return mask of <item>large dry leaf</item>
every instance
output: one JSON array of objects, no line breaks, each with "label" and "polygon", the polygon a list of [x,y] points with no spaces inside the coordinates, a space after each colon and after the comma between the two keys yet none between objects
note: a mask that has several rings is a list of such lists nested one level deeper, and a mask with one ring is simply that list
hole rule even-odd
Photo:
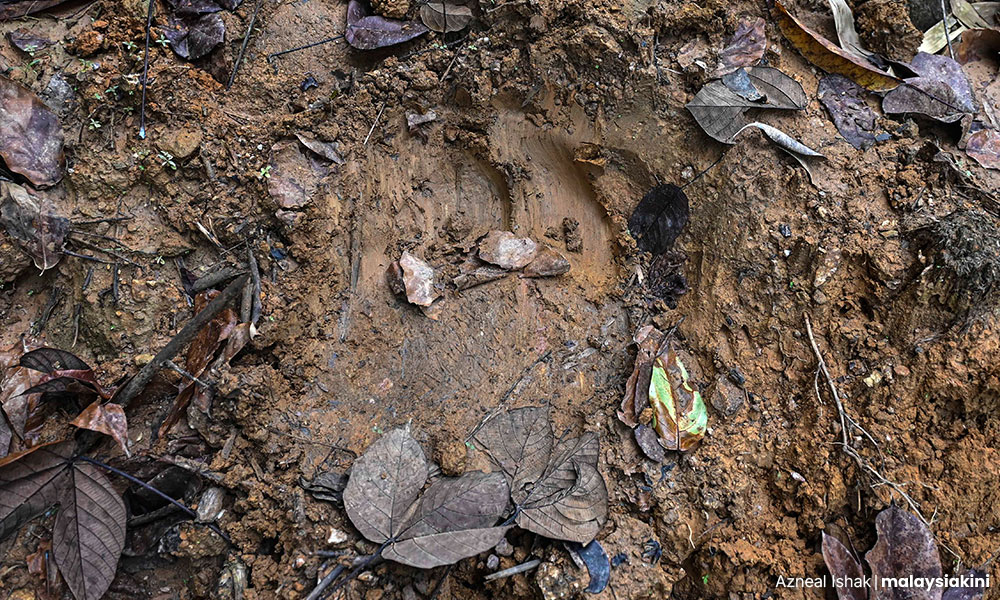
[{"label": "large dry leaf", "polygon": [[112,403],[102,404],[102,400],[97,400],[87,407],[70,423],[79,428],[90,430],[110,436],[120,445],[127,457],[131,455],[128,446],[127,425],[127,419],[122,405]]},{"label": "large dry leaf", "polygon": [[662,184],[654,187],[646,193],[630,217],[628,223],[629,231],[640,249],[655,255],[660,255],[670,250],[688,222],[689,216],[689,201],[681,188],[673,184]]},{"label": "large dry leaf", "polygon": [[88,463],[75,463],[66,470],[68,481],[66,492],[59,498],[60,508],[53,527],[53,553],[59,570],[76,600],[99,600],[112,584],[125,542],[126,509],[121,497],[117,494],[104,474]]},{"label": "large dry leaf", "polygon": [[225,25],[220,15],[215,13],[192,16],[170,15],[167,20],[167,25],[161,28],[164,36],[170,42],[170,46],[178,56],[191,60],[196,60],[207,55],[225,39]]},{"label": "large dry leaf", "polygon": [[386,547],[382,552],[383,558],[414,567],[427,569],[455,563],[460,560],[486,551],[496,546],[502,539],[510,527],[494,527],[439,533],[395,542]]},{"label": "large dry leaf", "polygon": [[665,448],[669,450],[687,451],[695,446],[705,434],[707,429],[707,413],[705,404],[695,382],[701,377],[694,357],[677,346],[672,340],[667,345],[655,359],[648,389],[648,398],[653,411],[653,427],[660,437]]},{"label": "large dry leaf", "polygon": [[487,420],[475,433],[473,438],[478,447],[487,453],[495,464],[499,467],[506,477],[511,490],[517,489],[525,480],[533,480],[545,470],[554,442],[551,425],[548,419],[548,413],[546,407],[528,407],[500,413]]},{"label": "large dry leaf", "polygon": [[[836,538],[828,535],[824,532],[822,536],[822,552],[825,564],[833,577],[845,583],[857,583],[864,580],[863,569],[858,561],[844,545]],[[836,587],[839,600],[867,600],[868,590],[864,586],[844,585]]]},{"label": "large dry leaf", "polygon": [[0,541],[5,538],[24,524],[60,501],[66,490],[66,468],[75,446],[70,441],[34,447],[27,451],[0,459]]},{"label": "large dry leaf", "polygon": [[845,0],[828,0],[834,17],[835,26],[841,47],[860,56],[866,56],[872,53],[864,48],[855,27],[855,22],[853,14]]},{"label": "large dry leaf", "polygon": [[913,113],[921,114],[943,122],[951,123],[959,120],[966,114],[975,113],[975,103],[971,86],[958,62],[948,57],[922,53],[918,53],[908,67],[919,76],[905,79],[905,83],[886,95],[883,101],[883,110],[890,114]]},{"label": "large dry leaf", "polygon": [[741,20],[734,34],[728,41],[719,58],[719,64],[713,76],[720,77],[733,72],[741,68],[753,66],[759,62],[766,49],[765,23],[764,19],[758,17],[752,22]]},{"label": "large dry leaf", "polygon": [[[865,555],[874,575],[880,579],[905,577],[924,578],[939,578],[943,574],[934,537],[926,525],[915,516],[894,505],[879,513],[876,519],[877,541],[875,546]],[[881,587],[872,591],[871,600],[940,600],[942,593],[942,588],[922,589]]]},{"label": "large dry leaf", "polygon": [[69,220],[54,213],[54,209],[46,198],[34,194],[24,187],[12,183],[2,182],[0,186],[0,223],[7,232],[32,259],[36,267],[43,271],[55,266],[61,258],[63,245],[70,226]]},{"label": "large dry leaf", "polygon": [[343,493],[344,505],[348,516],[364,537],[376,543],[382,543],[395,538],[405,529],[409,512],[428,476],[428,467],[423,451],[411,435],[407,426],[394,429],[372,444],[353,465],[349,481]]},{"label": "large dry leaf", "polygon": [[0,75],[0,156],[11,171],[23,176],[36,187],[48,187],[56,184],[62,179],[65,166],[65,159],[63,151],[64,136],[57,116],[30,90]]},{"label": "large dry leaf", "polygon": [[14,19],[45,10],[63,3],[68,0],[16,0],[12,2],[6,2],[0,3],[0,22]]},{"label": "large dry leaf", "polygon": [[837,46],[815,31],[802,24],[790,14],[780,1],[776,0],[774,4],[774,14],[780,29],[785,37],[805,58],[818,67],[828,72],[844,75],[867,89],[875,91],[887,91],[895,88],[902,82],[892,75],[882,72],[863,57]]},{"label": "large dry leaf", "polygon": [[830,115],[839,132],[851,145],[860,150],[866,149],[875,143],[875,131],[877,117],[874,112],[863,99],[863,89],[852,81],[842,75],[832,74],[826,76],[818,83],[818,97]]},{"label": "large dry leaf", "polygon": [[468,472],[459,477],[438,479],[422,494],[416,512],[399,536],[402,539],[416,538],[445,532],[476,529],[492,526],[503,514],[508,506],[510,493],[505,477],[500,473]]},{"label": "large dry leaf", "polygon": [[532,508],[522,508],[517,517],[517,524],[523,528],[553,539],[559,539],[586,544],[593,540],[600,531],[607,519],[607,509],[608,501],[606,485],[602,477],[595,467],[589,464],[573,463],[574,482],[566,492],[541,498]]},{"label": "large dry leaf", "polygon": [[471,10],[468,6],[456,5],[438,2],[429,2],[422,5],[420,11],[420,16],[422,23],[435,32],[446,33],[462,30],[469,24],[473,15]]},{"label": "large dry leaf", "polygon": [[358,0],[351,0],[348,7],[347,16],[347,25],[345,30],[344,37],[351,46],[363,50],[370,50],[402,43],[420,36],[429,31],[426,26],[418,22],[389,19],[379,16],[370,16]]},{"label": "large dry leaf", "polygon": [[33,350],[24,354],[19,360],[19,365],[23,367],[51,375],[59,371],[91,371],[90,366],[84,361],[70,352],[55,348],[46,347]]},{"label": "large dry leaf", "polygon": [[976,9],[968,0],[950,0],[952,12],[959,21],[966,27],[971,29],[978,28],[988,28],[992,26]]},{"label": "large dry leaf", "polygon": [[962,573],[959,577],[969,579],[969,584],[965,586],[954,587],[950,588],[943,593],[941,600],[982,600],[986,591],[986,587],[980,587],[978,583],[985,583],[987,575],[985,571],[978,569],[969,569]]},{"label": "large dry leaf", "polygon": [[721,81],[712,81],[705,85],[686,106],[703,130],[714,139],[723,143],[732,144],[736,135],[749,124],[744,115],[751,109],[772,109],[799,110],[804,108],[808,101],[800,84],[790,77],[775,69],[767,67],[754,67],[747,72],[753,86],[766,97],[764,102],[756,102],[748,100],[732,90]]}]

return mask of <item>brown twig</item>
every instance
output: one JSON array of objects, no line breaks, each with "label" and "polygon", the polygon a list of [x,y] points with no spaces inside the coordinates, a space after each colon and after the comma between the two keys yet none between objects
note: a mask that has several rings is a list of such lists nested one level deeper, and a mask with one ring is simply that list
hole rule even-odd
[{"label": "brown twig", "polygon": [[146,386],[158,370],[163,367],[166,361],[171,360],[184,347],[220,312],[224,309],[239,295],[248,277],[244,275],[234,281],[187,323],[177,335],[155,355],[153,359],[142,368],[136,376],[128,381],[117,395],[116,401],[126,407]]},{"label": "brown twig", "polygon": [[257,18],[260,10],[263,4],[264,0],[258,0],[257,4],[251,18],[245,35],[235,64],[225,89],[228,91],[232,86],[234,82],[239,69],[243,60],[246,49]]}]

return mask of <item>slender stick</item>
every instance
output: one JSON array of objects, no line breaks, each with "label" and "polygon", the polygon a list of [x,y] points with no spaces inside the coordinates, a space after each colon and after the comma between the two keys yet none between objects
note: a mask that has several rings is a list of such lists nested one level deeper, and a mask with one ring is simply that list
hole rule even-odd
[{"label": "slender stick", "polygon": [[246,49],[258,15],[263,3],[263,0],[259,0],[253,13],[251,18],[245,35],[235,64],[225,89],[228,91],[232,86],[245,54]]},{"label": "slender stick", "polygon": [[274,58],[302,50],[311,48],[341,39],[345,36],[339,35],[308,44],[277,52],[269,54],[267,58],[268,62],[272,62]]},{"label": "slender stick", "polygon": [[145,33],[145,40],[144,61],[142,83],[142,91],[140,113],[140,125],[139,138],[144,140],[146,136],[145,123],[145,112],[147,89],[147,84],[149,61],[149,54],[151,27],[153,17],[155,0],[149,0],[147,18]]},{"label": "slender stick", "polygon": [[379,121],[386,106],[386,101],[383,102],[369,131],[363,143],[363,146],[366,146],[371,136]]},{"label": "slender stick", "polygon": [[[176,500],[149,484],[123,471],[92,458],[81,455],[74,459],[86,462],[122,477],[134,483],[155,494],[171,504],[175,506],[193,518],[197,520],[197,513],[182,503]],[[218,535],[231,546],[235,546],[229,536],[222,531],[213,523],[203,523]]]},{"label": "slender stick", "polygon": [[817,360],[818,366],[827,382],[833,398],[837,407],[841,424],[842,432],[842,442],[846,448],[849,446],[847,425],[847,420],[844,407],[837,391],[836,387],[814,337],[810,319],[806,313],[803,314],[809,341],[814,354]]},{"label": "slender stick", "polygon": [[116,402],[125,406],[143,390],[158,370],[164,365],[166,361],[170,360],[200,332],[214,317],[231,303],[241,293],[249,275],[243,275],[235,280],[200,312],[192,318],[172,340],[157,353],[153,359],[143,367],[135,377],[128,381],[116,397]]},{"label": "slender stick", "polygon": [[513,567],[490,574],[484,578],[486,581],[490,581],[508,577],[529,571],[537,567],[541,564],[541,560],[535,559]]},{"label": "slender stick", "polygon": [[946,0],[941,0],[942,18],[943,19],[942,24],[950,57],[954,60],[954,52],[948,29],[948,12],[946,4]]},{"label": "slender stick", "polygon": [[306,600],[317,600],[323,593],[333,582],[337,578],[347,569],[344,565],[339,565],[323,578],[306,598]]}]

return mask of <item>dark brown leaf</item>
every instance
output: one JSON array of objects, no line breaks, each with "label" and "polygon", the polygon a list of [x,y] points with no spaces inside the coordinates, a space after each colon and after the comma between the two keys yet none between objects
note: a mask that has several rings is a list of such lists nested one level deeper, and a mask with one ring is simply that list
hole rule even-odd
[{"label": "dark brown leaf", "polygon": [[941,600],[982,600],[985,594],[986,588],[978,585],[981,582],[985,582],[987,575],[985,571],[978,569],[968,569],[959,576],[973,580],[979,579],[979,582],[970,581],[970,585],[950,588],[943,593]]},{"label": "dark brown leaf", "polygon": [[[825,564],[833,577],[845,583],[855,583],[864,580],[863,569],[858,561],[840,541],[834,537],[828,535],[824,532],[822,538],[822,552]],[[844,585],[836,587],[839,600],[866,600],[868,595],[868,589],[863,586]]]},{"label": "dark brown leaf", "polygon": [[414,567],[427,569],[454,563],[462,559],[482,553],[496,546],[511,527],[500,527],[462,530],[428,535],[392,543],[382,551],[383,558]]},{"label": "dark brown leaf", "polygon": [[76,355],[64,350],[47,347],[33,350],[24,354],[19,360],[20,366],[47,374],[54,374],[58,371],[91,371],[91,367]]},{"label": "dark brown leaf", "polygon": [[546,407],[527,407],[500,413],[487,420],[473,436],[475,442],[505,474],[511,490],[521,485],[523,481],[535,479],[544,471],[551,453],[554,441]]},{"label": "dark brown leaf", "polygon": [[48,187],[56,184],[62,179],[65,163],[63,148],[64,137],[58,118],[32,91],[7,78],[0,75],[0,156],[11,171],[23,176],[36,187]]},{"label": "dark brown leaf", "polygon": [[467,6],[457,5],[438,2],[429,2],[422,5],[420,11],[420,16],[422,23],[435,32],[445,33],[463,30],[468,25],[472,18],[472,10]]},{"label": "dark brown leaf", "polygon": [[[866,555],[866,559],[872,570],[874,576],[880,579],[912,576],[916,578],[939,578],[943,574],[934,537],[926,525],[915,516],[894,505],[879,513],[876,519],[877,543]],[[894,588],[880,586],[877,590],[872,591],[871,600],[939,600],[943,591],[939,588],[925,589]]]},{"label": "dark brown leaf", "polygon": [[765,23],[764,19],[758,17],[752,22],[745,20],[741,20],[733,36],[728,41],[726,46],[720,54],[719,65],[714,75],[719,78],[740,68],[753,66],[761,59],[766,49]]},{"label": "dark brown leaf", "polygon": [[170,15],[167,20],[167,25],[161,28],[164,36],[170,43],[171,47],[178,56],[190,60],[196,60],[207,55],[218,45],[224,41],[225,35],[225,27],[222,19],[218,13],[212,13],[193,16]]},{"label": "dark brown leaf", "polygon": [[370,50],[402,43],[420,36],[428,31],[427,27],[420,23],[412,21],[402,21],[376,16],[369,16],[366,10],[358,0],[351,0],[348,7],[347,16],[347,24],[344,35],[348,43],[355,48],[363,50]]},{"label": "dark brown leaf", "polygon": [[51,40],[31,33],[23,29],[18,29],[8,33],[7,36],[13,46],[24,52],[31,54],[52,44]]},{"label": "dark brown leaf", "polygon": [[986,168],[1000,170],[1000,132],[994,129],[983,129],[969,136],[966,148],[967,154],[982,166]]},{"label": "dark brown leaf", "polygon": [[56,215],[51,204],[46,198],[34,194],[24,187],[11,183],[0,183],[0,223],[8,233],[32,259],[36,267],[43,271],[55,266],[61,258],[63,245],[69,230],[69,220]]},{"label": "dark brown leaf", "polygon": [[402,539],[416,538],[445,532],[484,528],[494,525],[503,514],[509,504],[510,491],[504,476],[500,473],[468,472],[459,477],[438,479],[422,494],[416,512],[399,536]]},{"label": "dark brown leaf", "polygon": [[59,570],[76,600],[100,600],[112,583],[125,542],[126,508],[121,498],[114,490],[106,476],[89,463],[74,463],[66,469],[68,481],[66,492],[59,498],[60,508],[53,527],[53,553]]},{"label": "dark brown leaf", "polygon": [[0,541],[29,521],[60,501],[65,494],[67,483],[65,476],[69,458],[73,455],[74,445],[71,441],[37,446],[24,452],[8,456],[0,460]]},{"label": "dark brown leaf", "polygon": [[34,386],[43,376],[36,371],[20,367],[8,369],[0,387],[0,407],[4,414],[0,417],[10,429],[9,436],[4,436],[8,443],[4,444],[0,441],[0,458],[6,456],[10,449],[11,436],[23,437],[29,410],[29,403],[33,398],[23,393]]},{"label": "dark brown leaf", "polygon": [[67,0],[16,0],[13,2],[8,2],[0,3],[0,21],[5,21],[14,19],[31,14],[36,13],[66,2]]},{"label": "dark brown leaf", "polygon": [[641,250],[657,255],[669,251],[689,220],[689,200],[680,187],[672,184],[662,184],[654,187],[644,196],[630,217],[628,223],[629,231]]},{"label": "dark brown leaf", "polygon": [[371,445],[354,463],[349,480],[343,494],[345,509],[350,519],[364,537],[375,543],[383,543],[398,536],[406,526],[407,516],[428,476],[428,468],[423,451],[411,435],[408,427],[401,427],[392,430]]},{"label": "dark brown leaf", "polygon": [[618,413],[619,420],[633,428],[639,425],[639,417],[648,404],[648,394],[649,384],[652,372],[652,363],[663,341],[663,333],[650,324],[639,329],[635,334],[633,340],[637,347],[637,353],[632,373],[626,381],[626,391]]},{"label": "dark brown leaf", "polygon": [[863,89],[845,76],[833,74],[825,76],[820,82],[818,88],[818,97],[828,112],[841,135],[856,149],[863,150],[875,144],[876,115],[862,97]]},{"label": "dark brown leaf", "polygon": [[70,423],[76,427],[90,430],[110,436],[120,445],[127,457],[131,455],[128,446],[127,421],[123,407],[117,404],[111,403],[102,404],[102,400],[97,400],[87,407]]},{"label": "dark brown leaf", "polygon": [[659,437],[652,428],[644,424],[638,424],[634,430],[634,436],[638,445],[646,457],[656,462],[663,462],[666,457],[665,450],[659,440]]},{"label": "dark brown leaf", "polygon": [[182,15],[198,15],[218,12],[222,10],[221,6],[212,0],[166,0],[175,14]]},{"label": "dark brown leaf", "polygon": [[[522,509],[517,518],[517,524],[526,529],[550,538],[578,542],[585,545],[593,540],[600,531],[607,519],[607,507],[608,501],[606,485],[600,474],[594,466],[573,462],[574,481],[569,489],[534,500],[529,497],[532,507]],[[560,473],[558,480],[553,482],[562,484],[566,482]]]},{"label": "dark brown leaf", "polygon": [[921,114],[942,122],[952,123],[959,120],[966,114],[974,113],[976,109],[971,86],[959,64],[949,57],[929,54],[921,52],[917,54],[908,67],[920,76],[906,79],[904,84],[887,94],[883,100],[883,110],[890,114],[914,113]]}]

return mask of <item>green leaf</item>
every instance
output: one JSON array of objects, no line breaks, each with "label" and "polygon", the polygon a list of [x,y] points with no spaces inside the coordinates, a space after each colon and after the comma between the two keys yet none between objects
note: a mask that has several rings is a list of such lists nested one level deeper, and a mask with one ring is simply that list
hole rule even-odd
[{"label": "green leaf", "polygon": [[[707,429],[707,411],[701,394],[692,380],[687,367],[682,359],[682,352],[671,342],[667,347],[655,360],[649,387],[649,399],[654,415],[653,426],[667,450],[687,451],[697,444],[705,434]],[[688,359],[688,365],[694,366],[693,359]]]}]

